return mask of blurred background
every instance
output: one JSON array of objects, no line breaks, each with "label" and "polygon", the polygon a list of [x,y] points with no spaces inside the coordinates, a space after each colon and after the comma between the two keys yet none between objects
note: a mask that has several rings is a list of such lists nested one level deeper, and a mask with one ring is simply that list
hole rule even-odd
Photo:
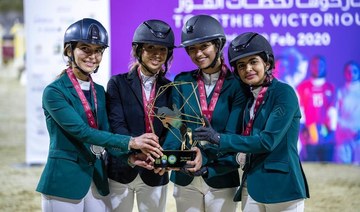
[{"label": "blurred background", "polygon": [[[360,206],[358,200],[360,196],[360,92],[360,39],[357,38],[360,32],[360,0],[354,0],[286,0],[282,1],[238,0],[139,0],[126,3],[114,0],[64,0],[60,1],[38,0],[0,0],[0,97],[1,101],[0,114],[0,141],[1,169],[0,211],[40,211],[40,196],[34,191],[39,175],[46,160],[49,143],[41,103],[42,90],[66,67],[62,56],[63,34],[67,27],[78,19],[89,17],[97,19],[108,29],[110,37],[110,48],[106,50],[100,71],[94,77],[97,82],[105,86],[111,75],[128,71],[133,32],[140,23],[148,19],[161,19],[170,24],[175,32],[176,45],[180,45],[181,28],[184,22],[194,14],[208,14],[218,19],[225,29],[227,40],[224,50],[225,59],[229,42],[238,35],[246,31],[255,31],[265,36],[273,46],[276,62],[274,73],[276,77],[290,84],[297,91],[302,111],[301,129],[299,139],[299,153],[310,181],[312,198],[307,202],[310,206],[305,211],[353,211]],[[195,68],[182,48],[175,48],[173,61],[168,76],[171,80],[177,73]]]},{"label": "blurred background", "polygon": [[10,73],[13,74],[20,74],[16,77],[20,77],[21,73],[24,69],[25,61],[25,37],[23,5],[23,0],[17,0],[13,1],[9,0],[2,0],[0,3],[0,40],[1,38],[0,47],[0,65],[1,69],[8,67],[11,67],[17,69],[17,73]]}]

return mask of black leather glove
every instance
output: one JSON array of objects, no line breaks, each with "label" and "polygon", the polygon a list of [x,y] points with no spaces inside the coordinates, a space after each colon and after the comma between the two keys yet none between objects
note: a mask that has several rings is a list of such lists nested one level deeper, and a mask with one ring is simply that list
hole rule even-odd
[{"label": "black leather glove", "polygon": [[206,166],[202,167],[201,168],[201,169],[195,172],[191,172],[186,169],[190,166],[184,165],[186,166],[181,167],[180,172],[181,172],[190,176],[194,177],[198,176],[202,176],[206,177],[208,174],[208,168]]},{"label": "black leather glove", "polygon": [[200,176],[207,177],[208,173],[208,167],[206,166],[202,167],[201,168],[201,169],[193,173],[194,176]]},{"label": "black leather glove", "polygon": [[220,139],[220,134],[213,129],[210,124],[208,120],[204,117],[205,125],[205,127],[199,127],[194,130],[193,135],[193,139],[196,140],[200,141],[203,140],[207,141],[213,144],[219,145]]}]

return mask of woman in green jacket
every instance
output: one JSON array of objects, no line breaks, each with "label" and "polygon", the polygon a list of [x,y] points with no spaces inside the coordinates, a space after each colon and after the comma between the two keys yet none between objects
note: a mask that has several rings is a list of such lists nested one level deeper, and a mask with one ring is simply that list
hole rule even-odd
[{"label": "woman in green jacket", "polygon": [[[272,72],[274,65],[274,57],[272,48],[267,40],[262,36],[256,33],[248,32],[240,35],[231,42],[228,51],[229,61],[247,88],[250,97],[244,112],[242,135],[229,135],[216,132],[211,126],[197,128],[194,133],[194,139],[206,140],[218,145],[219,154],[229,152],[240,152],[232,159],[237,161],[244,171],[240,188],[235,196],[234,201],[242,201],[242,211],[249,212],[304,211],[304,199],[309,197],[308,185],[299,158],[297,146],[300,121],[301,116],[297,96],[292,87],[274,78]],[[213,177],[209,175],[209,180]]]}]

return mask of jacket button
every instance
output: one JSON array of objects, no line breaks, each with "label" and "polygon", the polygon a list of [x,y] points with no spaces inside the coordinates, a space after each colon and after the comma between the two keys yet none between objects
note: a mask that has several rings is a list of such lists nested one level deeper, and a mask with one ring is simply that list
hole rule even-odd
[{"label": "jacket button", "polygon": [[94,162],[92,162],[87,163],[91,166],[95,165],[92,163]]}]

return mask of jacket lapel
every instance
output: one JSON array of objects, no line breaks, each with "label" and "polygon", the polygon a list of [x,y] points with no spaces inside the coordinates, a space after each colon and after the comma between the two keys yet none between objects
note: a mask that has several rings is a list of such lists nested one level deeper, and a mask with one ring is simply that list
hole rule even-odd
[{"label": "jacket lapel", "polygon": [[262,104],[259,106],[258,111],[259,113],[261,110],[263,106],[264,108],[265,103],[268,99],[270,95],[270,94],[275,87],[274,85],[277,83],[277,80],[274,78],[268,88],[268,89],[264,95],[264,98]]},{"label": "jacket lapel", "polygon": [[[158,93],[160,88],[165,85],[169,83],[171,81],[168,81],[165,77],[161,76],[160,75],[157,79],[156,83],[155,94],[156,96]],[[157,102],[163,99],[163,98],[167,98],[165,94],[166,94],[166,92],[164,93],[163,91],[162,95],[159,95],[158,98],[155,99],[155,105],[157,105]]]},{"label": "jacket lapel", "polygon": [[[69,92],[74,98],[73,102],[76,107],[80,107],[84,111],[82,104],[78,94],[77,94],[76,90],[73,85],[70,79],[66,73],[63,75],[62,75],[60,79],[64,84],[66,88]],[[94,158],[94,157],[90,150],[90,144],[86,143],[81,144],[75,143],[75,145],[77,145],[86,156],[89,160],[89,158]],[[88,123],[87,120],[85,113],[85,112],[82,114],[84,115],[79,114],[83,119],[85,123]],[[90,104],[92,108],[92,106],[94,104]]]},{"label": "jacket lapel", "polygon": [[137,67],[136,67],[130,71],[127,76],[127,82],[131,90],[135,95],[140,104],[143,106],[142,92],[142,88],[140,80],[137,73]]},{"label": "jacket lapel", "polygon": [[231,71],[228,69],[226,73],[225,79],[221,90],[220,93],[222,93],[226,91],[229,87],[231,85],[230,81],[231,83],[231,79],[232,81],[234,77]]},{"label": "jacket lapel", "polygon": [[[81,102],[79,95],[78,95],[76,90],[70,79],[66,73],[60,78],[63,80],[65,86],[72,95],[74,97],[80,101]],[[92,94],[92,90],[91,90],[92,88],[90,87],[90,91],[92,96],[91,100],[92,100],[89,104],[92,110],[94,110],[94,98]],[[96,93],[101,92],[97,90],[96,90]],[[94,86],[95,88],[96,89],[96,85]]]},{"label": "jacket lapel", "polygon": [[[264,95],[264,98],[262,102],[257,110],[256,114],[255,115],[255,119],[256,119],[262,115],[260,114],[264,105],[266,105],[265,103],[268,99],[270,95],[270,94],[275,87],[274,85],[277,83],[277,80],[274,78],[272,82],[269,86],[268,89]],[[250,118],[250,114],[249,112],[254,100],[253,101],[249,100],[247,104],[247,108],[246,113],[244,117],[245,121],[245,123],[249,123],[248,122]]]},{"label": "jacket lapel", "polygon": [[74,97],[79,98],[79,97],[71,81],[66,72],[65,71],[64,75],[62,75],[61,79],[63,82],[65,86],[68,90]]},{"label": "jacket lapel", "polygon": [[[190,89],[189,91],[189,93],[191,97],[187,103],[188,104],[190,104],[187,106],[192,106],[195,111],[194,110],[195,115],[199,115],[202,113],[201,110],[200,97],[199,88],[196,87],[195,91],[194,91]],[[193,72],[191,76],[194,78],[192,79],[190,79],[189,82],[194,82],[194,86],[199,86],[197,83],[198,75],[201,74],[200,70],[197,70]],[[197,98],[195,96],[196,94]],[[190,88],[190,86],[188,87]]]}]

